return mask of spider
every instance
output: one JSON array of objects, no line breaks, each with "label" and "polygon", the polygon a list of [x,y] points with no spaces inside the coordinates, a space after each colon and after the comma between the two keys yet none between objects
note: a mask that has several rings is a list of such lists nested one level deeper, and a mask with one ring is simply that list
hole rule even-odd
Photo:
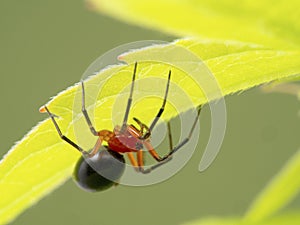
[{"label": "spider", "polygon": [[[82,96],[82,112],[92,134],[98,137],[95,145],[90,151],[86,151],[70,139],[63,135],[55,119],[55,115],[50,112],[46,105],[40,111],[46,111],[51,119],[61,139],[65,141],[83,154],[82,155],[75,166],[73,177],[78,186],[87,191],[95,192],[105,190],[115,185],[117,185],[125,169],[125,160],[123,154],[127,154],[130,161],[136,171],[146,174],[166,163],[172,159],[172,155],[188,142],[191,137],[200,115],[201,107],[199,107],[197,115],[193,124],[187,137],[180,142],[177,146],[173,147],[171,133],[170,122],[167,123],[170,150],[165,156],[161,157],[152,146],[151,141],[151,133],[158,121],[164,111],[168,95],[171,76],[171,70],[169,70],[168,77],[163,102],[154,119],[149,127],[143,123],[138,119],[134,117],[133,119],[139,127],[127,123],[129,114],[131,107],[137,68],[137,61],[134,66],[130,91],[124,116],[123,122],[121,126],[115,126],[113,131],[107,130],[103,130],[97,131],[93,125],[87,112],[85,106],[85,93],[84,82],[81,80]],[[145,148],[158,163],[146,169],[144,167],[143,148]],[[102,144],[106,141],[106,145]],[[134,155],[136,153],[136,159]]]}]

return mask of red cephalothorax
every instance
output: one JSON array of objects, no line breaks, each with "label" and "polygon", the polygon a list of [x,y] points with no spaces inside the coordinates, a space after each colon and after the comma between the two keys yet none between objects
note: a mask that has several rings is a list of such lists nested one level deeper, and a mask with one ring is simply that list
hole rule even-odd
[{"label": "red cephalothorax", "polygon": [[133,125],[126,126],[123,132],[119,126],[116,126],[113,132],[107,130],[103,130],[99,132],[99,138],[107,142],[108,146],[111,150],[119,153],[136,152],[142,149],[143,147],[143,142],[138,138],[142,136],[141,135],[140,131],[136,129]]}]

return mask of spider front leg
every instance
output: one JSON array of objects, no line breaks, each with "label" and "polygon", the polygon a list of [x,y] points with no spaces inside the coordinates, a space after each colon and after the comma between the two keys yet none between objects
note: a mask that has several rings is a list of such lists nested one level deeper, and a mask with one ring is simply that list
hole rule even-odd
[{"label": "spider front leg", "polygon": [[44,108],[48,114],[52,121],[61,139],[65,141],[76,149],[80,152],[85,155],[88,155],[89,153],[81,148],[81,147],[64,135],[62,133],[54,117],[54,114],[51,113],[47,107],[48,106],[44,106]]},{"label": "spider front leg", "polygon": [[103,134],[99,135],[99,138],[98,138],[96,143],[91,152],[86,152],[88,151],[83,150],[83,148],[78,145],[70,139],[64,135],[62,133],[54,117],[54,114],[51,113],[47,107],[48,106],[44,106],[44,108],[48,114],[52,121],[55,127],[57,132],[62,140],[63,140],[72,146],[80,152],[85,156],[90,157],[94,156],[99,150],[100,146],[101,147],[104,135],[110,135],[105,133],[107,131],[103,131]]},{"label": "spider front leg", "polygon": [[91,132],[94,136],[99,136],[95,145],[89,154],[89,157],[96,155],[102,145],[103,140],[108,140],[113,136],[113,132],[106,130],[96,131],[90,119],[85,107],[85,92],[84,83],[85,82],[81,81],[82,91],[82,112],[89,127]]},{"label": "spider front leg", "polygon": [[150,128],[148,128],[146,133],[141,137],[139,138],[145,140],[151,136],[151,132],[154,128],[162,114],[163,114],[167,100],[169,90],[171,75],[171,70],[169,70],[168,78],[166,86],[165,93],[164,97],[163,102],[157,114],[152,122],[150,126]]},{"label": "spider front leg", "polygon": [[85,107],[85,92],[84,83],[85,82],[81,81],[82,91],[82,112],[88,125],[90,129],[90,130],[94,136],[98,136],[98,133],[94,127],[90,119]]}]

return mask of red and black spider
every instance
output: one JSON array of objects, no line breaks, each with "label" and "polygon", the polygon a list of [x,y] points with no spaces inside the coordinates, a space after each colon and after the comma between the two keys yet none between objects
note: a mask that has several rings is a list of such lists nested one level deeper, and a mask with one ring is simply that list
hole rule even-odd
[{"label": "red and black spider", "polygon": [[[85,92],[83,80],[81,83],[82,89],[82,112],[89,127],[92,134],[98,137],[96,144],[91,151],[85,151],[78,145],[67,137],[63,135],[55,119],[55,115],[50,112],[46,105],[41,111],[46,110],[50,117],[61,139],[62,139],[82,153],[82,157],[78,161],[75,168],[73,176],[78,185],[85,190],[90,191],[101,191],[109,188],[118,183],[125,169],[125,160],[122,154],[126,153],[131,163],[137,172],[147,173],[169,161],[174,153],[187,143],[191,137],[199,117],[201,109],[200,106],[196,118],[187,137],[180,142],[177,146],[173,147],[170,125],[168,121],[168,133],[170,149],[169,153],[162,157],[160,157],[152,145],[150,140],[151,132],[154,128],[162,114],[166,105],[170,82],[171,74],[170,69],[163,102],[155,118],[149,127],[136,118],[133,118],[139,127],[139,129],[132,124],[127,124],[129,114],[131,106],[137,68],[137,63],[135,63],[134,68],[130,92],[124,117],[122,126],[116,126],[113,131],[105,130],[96,131],[85,108]],[[144,170],[144,161],[143,150],[144,146],[150,154],[158,163]],[[104,141],[108,145],[102,145]],[[136,152],[136,158],[133,156]]]}]

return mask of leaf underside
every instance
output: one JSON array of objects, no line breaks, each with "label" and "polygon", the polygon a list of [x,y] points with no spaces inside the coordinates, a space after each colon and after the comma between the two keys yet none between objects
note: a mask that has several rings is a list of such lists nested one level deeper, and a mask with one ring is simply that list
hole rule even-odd
[{"label": "leaf underside", "polygon": [[[238,42],[222,42],[205,40],[199,41],[192,39],[184,39],[167,45],[145,48],[122,55],[122,60],[126,61],[129,65],[119,65],[108,68],[91,77],[85,82],[88,110],[97,129],[113,129],[112,110],[123,112],[119,116],[123,114],[125,105],[117,107],[113,104],[117,101],[118,94],[126,85],[130,84],[133,66],[132,62],[139,61],[137,79],[154,76],[153,85],[156,85],[155,80],[162,77],[164,88],[168,69],[170,69],[170,65],[153,62],[145,61],[150,54],[154,57],[162,51],[166,51],[174,45],[182,46],[200,57],[213,73],[219,84],[223,96],[237,92],[239,92],[261,84],[294,76],[300,72],[299,53],[288,51],[277,51],[265,49],[260,46],[246,44]],[[80,154],[71,147],[60,140],[51,122],[47,119],[39,124],[9,151],[0,164],[0,191],[1,195],[0,206],[0,224],[4,224],[11,220],[25,209],[36,202],[70,177],[74,165]],[[90,149],[95,140],[90,133],[80,111],[81,107],[81,90],[78,84],[60,93],[47,104],[50,110],[59,117],[57,120],[62,130],[67,136],[76,141],[86,149]],[[189,93],[194,105],[206,104],[207,100],[200,90],[192,90],[189,84],[188,76],[175,68],[173,73],[172,82]],[[157,105],[161,104],[161,98],[147,99],[151,104],[140,102],[135,103],[129,118],[135,116],[142,119],[144,123],[149,123],[157,111]],[[164,114],[164,119],[168,119],[188,109],[184,108],[177,111],[170,107]],[[127,100],[127,91],[122,98]],[[139,84],[137,89],[145,87]],[[159,94],[163,96],[163,91]]]}]

